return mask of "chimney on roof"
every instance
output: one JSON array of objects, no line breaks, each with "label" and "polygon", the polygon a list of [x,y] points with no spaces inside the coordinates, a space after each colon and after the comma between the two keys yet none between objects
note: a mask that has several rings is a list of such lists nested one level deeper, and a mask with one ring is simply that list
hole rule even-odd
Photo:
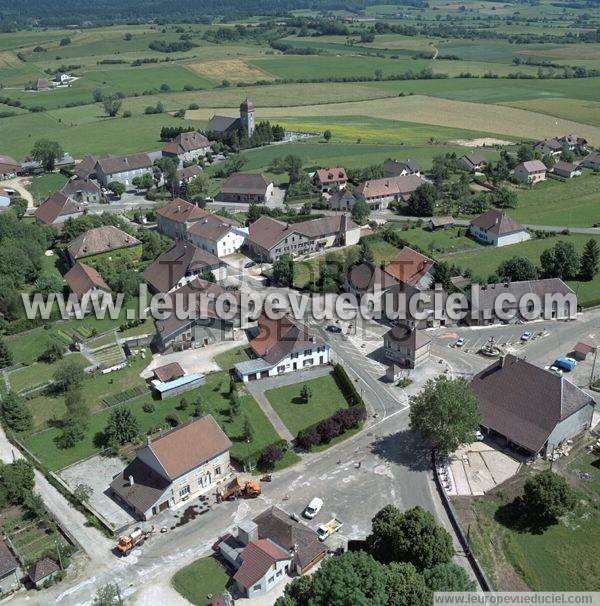
[{"label": "chimney on roof", "polygon": [[177,212],[180,212],[181,210],[181,206],[179,203],[177,206]]},{"label": "chimney on roof", "polygon": [[133,475],[129,475],[128,478],[128,482],[129,486],[133,486],[134,484],[134,479]]}]

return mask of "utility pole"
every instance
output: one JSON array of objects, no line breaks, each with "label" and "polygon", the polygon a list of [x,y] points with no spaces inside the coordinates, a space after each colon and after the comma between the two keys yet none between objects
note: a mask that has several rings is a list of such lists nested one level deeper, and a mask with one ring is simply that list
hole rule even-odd
[{"label": "utility pole", "polygon": [[595,347],[594,353],[594,357],[590,378],[590,388],[592,385],[594,380],[595,374],[595,370],[598,352],[598,347]]}]

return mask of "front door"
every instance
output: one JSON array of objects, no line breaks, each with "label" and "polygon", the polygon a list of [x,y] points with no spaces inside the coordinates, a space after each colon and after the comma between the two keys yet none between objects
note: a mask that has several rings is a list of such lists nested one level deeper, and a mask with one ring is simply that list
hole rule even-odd
[{"label": "front door", "polygon": [[161,512],[169,508],[169,501],[167,500],[160,504],[159,505],[159,512]]}]

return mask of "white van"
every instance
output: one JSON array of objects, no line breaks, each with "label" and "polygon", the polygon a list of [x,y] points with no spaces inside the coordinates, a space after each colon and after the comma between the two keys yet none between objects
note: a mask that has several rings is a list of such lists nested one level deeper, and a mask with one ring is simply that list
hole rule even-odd
[{"label": "white van", "polygon": [[312,519],[316,517],[323,505],[323,501],[319,498],[313,498],[305,509],[303,513],[304,516],[309,519]]}]

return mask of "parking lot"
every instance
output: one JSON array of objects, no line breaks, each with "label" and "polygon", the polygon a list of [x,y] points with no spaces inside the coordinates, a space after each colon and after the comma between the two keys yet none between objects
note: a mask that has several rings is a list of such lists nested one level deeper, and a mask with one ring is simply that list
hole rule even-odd
[{"label": "parking lot", "polygon": [[130,515],[111,498],[106,493],[107,489],[115,476],[123,471],[125,463],[116,457],[107,457],[100,455],[96,455],[60,471],[58,475],[68,484],[72,491],[82,484],[89,486],[93,491],[89,501],[92,508],[99,512],[114,529],[119,529],[130,525],[135,522],[134,518]]}]

